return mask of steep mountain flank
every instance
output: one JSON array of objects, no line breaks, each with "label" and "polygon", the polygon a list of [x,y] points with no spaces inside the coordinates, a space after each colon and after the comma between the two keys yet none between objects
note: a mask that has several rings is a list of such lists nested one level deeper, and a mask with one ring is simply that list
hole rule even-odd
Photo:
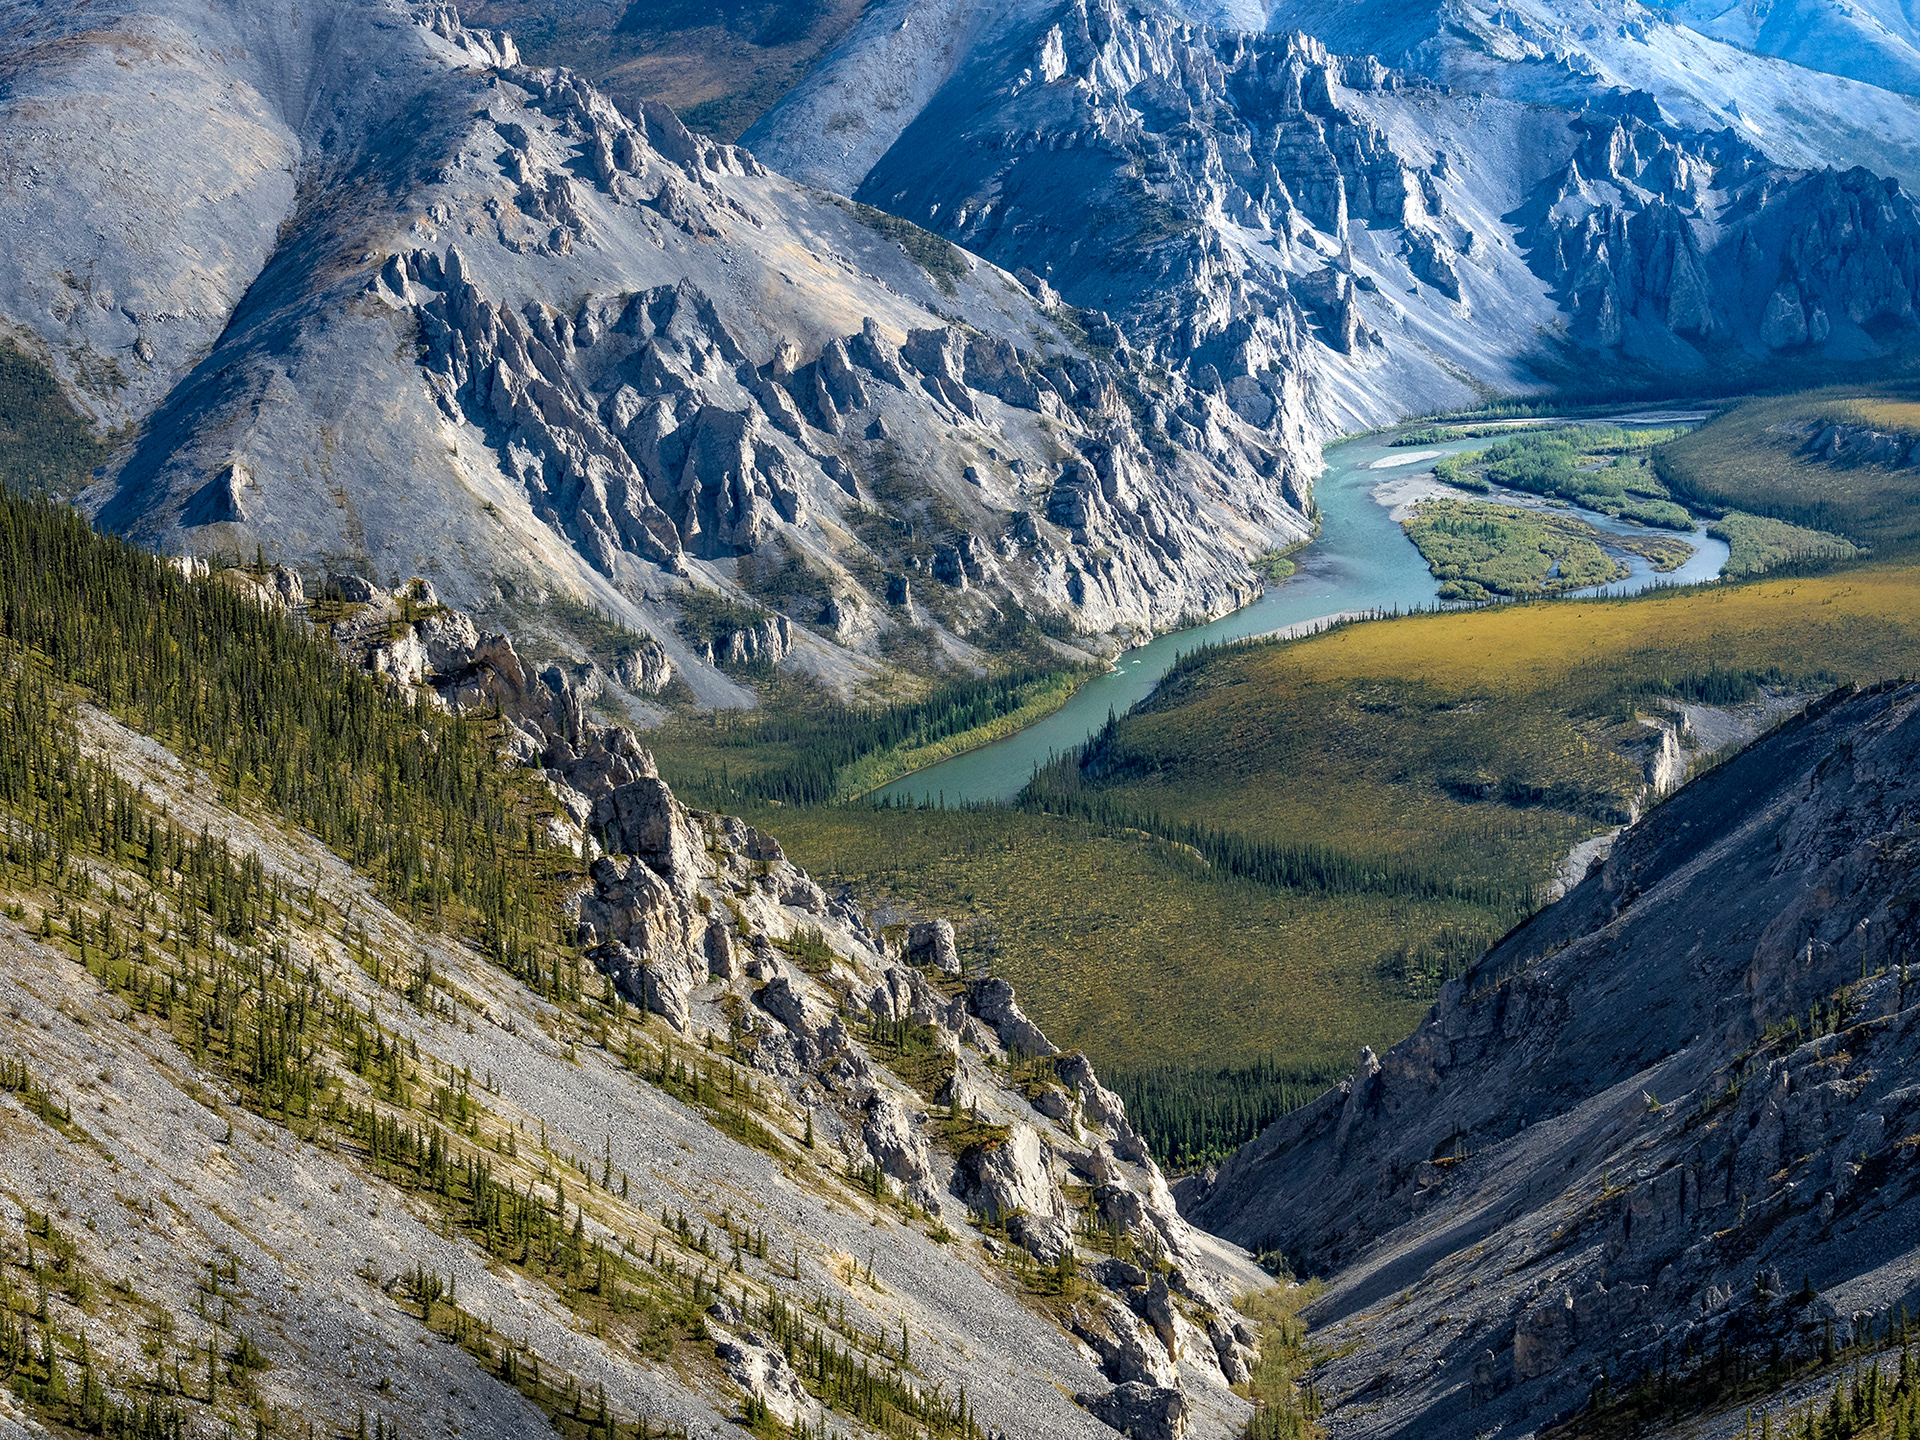
[{"label": "steep mountain flank", "polygon": [[[75,10],[11,12],[1,129],[19,163],[0,207],[18,261],[0,281],[0,321],[117,443],[83,501],[105,524],[168,552],[265,554],[317,582],[350,570],[386,591],[419,574],[457,607],[564,628],[583,605],[650,639],[703,704],[747,702],[725,665],[778,663],[853,690],[908,654],[948,668],[1064,641],[1109,654],[1145,633],[1221,614],[1257,593],[1254,558],[1307,536],[1320,437],[1577,373],[1584,383],[1877,356],[1913,339],[1913,204],[1869,172],[1790,172],[1766,139],[1676,126],[1655,96],[1572,81],[1547,104],[1445,89],[1419,47],[1379,45],[1412,70],[1296,35],[1234,33],[1106,0],[872,7],[821,72],[755,127],[752,151],[698,137],[657,102],[609,98],[574,72],[524,67],[510,38],[465,27],[449,6],[342,0],[285,28],[263,14],[154,1],[105,23]],[[747,658],[681,622],[695,589],[751,612],[733,630],[773,627]],[[855,203],[785,180],[765,163],[852,192]],[[160,128],[151,109],[161,94],[189,121]]]},{"label": "steep mountain flank", "polygon": [[[518,67],[510,42],[463,29],[450,9],[350,0],[312,43],[247,50],[207,124],[137,152],[100,137],[101,119],[152,102],[112,59],[157,25],[180,42],[139,51],[154,84],[197,85],[232,23],[159,6],[82,33],[75,15],[23,22],[4,123],[33,167],[5,201],[17,255],[0,312],[103,426],[135,426],[131,445],[85,498],[106,523],[167,551],[266,553],[318,580],[351,569],[388,589],[419,573],[461,608],[582,602],[657,640],[704,701],[744,698],[677,634],[676,600],[697,586],[746,602],[732,562],[751,553],[808,571],[813,599],[789,615],[791,662],[846,686],[868,675],[887,635],[932,627],[953,661],[979,663],[969,638],[1036,616],[1099,647],[1231,609],[1256,591],[1252,558],[1305,536],[1310,450],[1300,432],[1250,425],[1219,397],[1148,368],[1110,325],[892,218],[782,181],[743,151],[694,136],[657,104],[630,119],[577,76]],[[222,110],[246,100],[263,169],[218,186],[199,176],[242,122]],[[145,186],[199,197],[136,219],[125,198]]]},{"label": "steep mountain flank", "polygon": [[1920,211],[1894,181],[1877,179],[1862,168],[1797,175],[1768,166],[1757,150],[1732,135],[1694,136],[1632,116],[1586,116],[1573,122],[1579,145],[1559,174],[1543,184],[1522,214],[1532,221],[1520,236],[1535,271],[1552,282],[1580,340],[1681,365],[1697,363],[1695,347],[1730,338],[1775,352],[1811,349],[1833,360],[1873,354],[1880,348],[1870,333],[1910,324],[1916,280],[1914,238],[1920,231]]},{"label": "steep mountain flank", "polygon": [[1795,0],[1786,4],[1755,4],[1748,0],[1686,0],[1670,9],[1672,18],[1705,35],[1744,49],[1785,59],[1802,66],[1912,95],[1920,93],[1920,41],[1911,16],[1898,4],[1872,3],[1842,8]]},{"label": "steep mountain flank", "polygon": [[1717,1357],[1737,1356],[1750,1375],[1815,1355],[1912,1302],[1910,1139],[1917,1097],[1905,1074],[1920,1038],[1906,963],[1920,937],[1913,822],[1920,761],[1920,685],[1834,694],[1681,791],[1629,830],[1577,888],[1492,949],[1465,979],[1449,982],[1420,1030],[1316,1103],[1276,1124],[1183,1198],[1190,1218],[1330,1279],[1310,1317],[1341,1356],[1320,1373],[1333,1433],[1447,1435],[1532,1430],[1651,1369],[1707,1391]]},{"label": "steep mountain flank", "polygon": [[1218,383],[1249,420],[1289,428],[1302,408],[1316,428],[1348,428],[1531,383],[1528,365],[1595,363],[1629,372],[1702,370],[1706,354],[1748,368],[1781,353],[1859,359],[1911,335],[1905,254],[1917,227],[1911,201],[1863,169],[1813,175],[1783,168],[1754,136],[1676,126],[1653,94],[1575,85],[1545,106],[1447,90],[1416,70],[1393,69],[1362,49],[1342,56],[1308,35],[1254,35],[1196,27],[1172,12],[1074,0],[1006,18],[970,47],[910,120],[882,117],[900,136],[862,170],[804,122],[820,103],[803,87],[746,137],[774,164],[857,188],[855,194],[1119,318],[1136,347],[1203,386]]},{"label": "steep mountain flank", "polygon": [[[629,731],[592,722],[558,671],[531,677],[509,643],[446,611],[385,627],[358,675],[281,609],[296,593],[277,571],[190,575],[88,536],[71,516],[10,501],[0,674],[21,724],[0,729],[0,1134],[0,1421],[180,1436],[245,1426],[351,1434],[369,1410],[382,1434],[537,1433],[678,1436],[775,1421],[811,1434],[1110,1435],[1096,1414],[1132,1415],[1135,1435],[1236,1434],[1248,1410],[1228,1389],[1258,1357],[1227,1297],[1260,1276],[1243,1255],[1188,1229],[1124,1110],[1082,1057],[1052,1047],[1004,982],[961,974],[951,927],[936,921],[885,934],[788,862],[770,835],[677,802]],[[235,704],[305,713],[204,759],[178,736],[222,733]],[[415,642],[431,651],[437,698],[396,672]],[[41,643],[60,628],[86,642],[68,654]],[[47,600],[95,596],[55,617]],[[364,815],[335,800],[378,793]]]},{"label": "steep mountain flank", "polygon": [[[1520,0],[1493,4],[1478,0],[1393,0],[1384,4],[1280,0],[1266,9],[1270,31],[1306,30],[1336,50],[1376,55],[1384,64],[1416,71],[1458,91],[1581,110],[1610,93],[1641,91],[1653,97],[1665,114],[1685,127],[1709,131],[1732,128],[1783,168],[1868,167],[1912,185],[1920,181],[1920,151],[1915,145],[1910,69],[1898,43],[1879,55],[1867,50],[1844,62],[1779,59],[1786,49],[1751,44],[1732,27],[1700,22],[1718,0],[1669,8],[1596,0]],[[1865,7],[1828,8],[1813,25],[1833,35],[1872,25]],[[1791,27],[1793,6],[1769,7]]]}]

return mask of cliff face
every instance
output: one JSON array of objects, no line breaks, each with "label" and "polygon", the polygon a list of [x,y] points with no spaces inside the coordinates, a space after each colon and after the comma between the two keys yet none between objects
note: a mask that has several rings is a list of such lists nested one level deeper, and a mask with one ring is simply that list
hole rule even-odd
[{"label": "cliff face", "polygon": [[[1330,1277],[1311,1318],[1357,1348],[1326,1373],[1338,1434],[1447,1434],[1540,1423],[1589,1400],[1594,1382],[1730,1347],[1763,1365],[1773,1349],[1808,1357],[1829,1321],[1844,1339],[1858,1311],[1882,1318],[1910,1301],[1912,1281],[1900,1266],[1915,1187],[1907,1162],[1920,1096],[1904,1077],[1920,1047],[1920,1009],[1906,966],[1920,935],[1912,822],[1920,764],[1920,685],[1835,695],[1679,792],[1628,831],[1579,887],[1500,943],[1465,979],[1450,983],[1417,1033],[1380,1058],[1366,1051],[1352,1079],[1249,1143],[1211,1181],[1182,1198],[1191,1219],[1245,1243],[1281,1249],[1300,1271]],[[1367,1407],[1340,1408],[1366,1384]]]},{"label": "cliff face", "polygon": [[[848,111],[858,145],[828,155],[802,122],[828,100],[804,86],[747,137],[773,163],[858,183],[856,194],[1117,318],[1136,347],[1198,388],[1219,391],[1245,419],[1286,435],[1348,429],[1467,400],[1474,386],[1521,390],[1541,365],[1631,373],[1765,365],[1781,354],[1859,360],[1912,335],[1910,257],[1920,224],[1899,186],[1859,168],[1833,173],[1790,168],[1855,153],[1843,144],[1784,152],[1747,128],[1691,129],[1667,111],[1672,77],[1649,76],[1633,90],[1579,70],[1529,104],[1500,84],[1443,85],[1422,56],[1368,30],[1378,7],[1297,17],[1304,33],[1243,34],[1099,0],[1014,8],[986,23],[946,16],[947,78],[871,123]],[[858,69],[858,33],[836,61],[836,74]],[[875,151],[868,130],[898,135]],[[1695,124],[1715,113],[1676,105]]]},{"label": "cliff face", "polygon": [[[876,6],[829,63],[753,133],[754,152],[692,135],[664,106],[612,102],[577,73],[524,67],[509,38],[470,29],[445,5],[341,0],[291,18],[149,0],[106,24],[74,5],[9,18],[0,132],[23,161],[0,209],[18,263],[0,277],[0,320],[123,445],[82,499],[103,522],[167,551],[265,553],[308,577],[349,568],[387,589],[418,573],[467,611],[587,604],[651,636],[703,702],[744,703],[709,639],[680,636],[678,603],[692,587],[783,610],[776,660],[851,689],[923,631],[956,663],[974,663],[1032,618],[1109,653],[1147,632],[1219,615],[1258,592],[1251,559],[1307,535],[1321,437],[1537,386],[1542,361],[1598,374],[1766,365],[1779,355],[1855,360],[1913,339],[1915,209],[1873,174],[1792,171],[1772,138],[1682,127],[1663,109],[1669,76],[1630,92],[1580,71],[1550,97],[1445,88],[1414,45],[1404,70],[1301,34],[1241,34],[1099,0]],[[753,593],[754,576],[804,575],[805,592]],[[854,188],[869,209],[780,176]],[[156,121],[157,96],[188,120]]]},{"label": "cliff face", "polygon": [[1835,359],[1873,354],[1880,348],[1865,327],[1902,327],[1912,322],[1920,212],[1898,185],[1859,169],[1804,174],[1781,171],[1731,132],[1696,136],[1631,115],[1588,115],[1573,122],[1579,145],[1559,174],[1543,183],[1524,213],[1530,221],[1520,235],[1534,271],[1553,285],[1580,342],[1674,364],[1686,364],[1697,347],[1730,340],[1775,352],[1813,351]]},{"label": "cliff face", "polygon": [[[1474,194],[1461,187],[1469,170],[1448,163],[1474,148],[1432,86],[1364,56],[1340,56],[1306,35],[1254,35],[1197,28],[1174,14],[1075,1],[1010,21],[978,45],[859,182],[858,197],[907,216],[1011,268],[1037,274],[1073,302],[1113,312],[1135,344],[1200,388],[1220,391],[1246,419],[1288,436],[1344,427],[1340,407],[1385,416],[1467,395],[1462,371],[1499,385],[1524,384],[1512,361],[1527,342],[1453,346],[1441,332],[1482,311],[1495,314],[1488,331],[1504,330],[1533,307],[1536,289],[1511,255],[1474,252],[1491,274],[1467,279],[1462,257],[1517,199],[1502,188],[1531,182],[1506,170],[1475,166]],[[771,156],[807,163],[807,149],[777,128],[778,111],[763,126]],[[1517,109],[1493,121],[1497,132],[1531,124]],[[1491,296],[1518,288],[1504,306]]]},{"label": "cliff face", "polygon": [[[1722,6],[1706,2],[1654,7],[1627,0],[1393,0],[1363,4],[1278,0],[1264,7],[1268,29],[1308,31],[1339,52],[1375,54],[1386,64],[1419,73],[1453,90],[1579,111],[1627,92],[1643,92],[1681,127],[1710,133],[1732,128],[1782,168],[1815,170],[1861,164],[1913,186],[1920,180],[1908,102],[1914,72],[1904,17],[1893,31],[1880,27],[1868,5],[1846,10],[1798,5]],[[1835,38],[1879,34],[1846,57],[1818,45],[1786,46],[1747,28],[1757,14],[1789,31],[1820,30]]]}]

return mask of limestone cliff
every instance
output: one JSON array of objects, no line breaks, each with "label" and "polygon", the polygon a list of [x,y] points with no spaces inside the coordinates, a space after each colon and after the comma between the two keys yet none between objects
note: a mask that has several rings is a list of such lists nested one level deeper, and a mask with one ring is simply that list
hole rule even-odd
[{"label": "limestone cliff", "polygon": [[1577,888],[1498,945],[1463,979],[1450,982],[1416,1034],[1379,1058],[1366,1051],[1353,1078],[1251,1142],[1185,1201],[1191,1218],[1330,1280],[1311,1318],[1355,1350],[1324,1374],[1336,1433],[1452,1435],[1543,1423],[1591,1400],[1597,1378],[1707,1362],[1723,1345],[1763,1366],[1774,1353],[1810,1358],[1830,1326],[1844,1339],[1862,1314],[1880,1323],[1910,1300],[1911,1280],[1897,1261],[1913,1189],[1906,1163],[1918,1096],[1903,1075],[1920,1045],[1920,1013],[1905,964],[1920,937],[1911,818],[1920,766],[1920,685],[1833,695],[1682,790],[1626,832]]}]

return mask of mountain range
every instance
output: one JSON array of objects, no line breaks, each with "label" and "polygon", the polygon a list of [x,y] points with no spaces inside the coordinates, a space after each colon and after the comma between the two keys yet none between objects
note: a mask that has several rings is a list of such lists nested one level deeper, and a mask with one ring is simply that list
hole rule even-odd
[{"label": "mountain range", "polygon": [[1617,15],[1380,8],[1269,14],[1264,32],[1212,27],[1253,17],[1096,5],[875,4],[735,146],[698,137],[659,102],[525,63],[511,36],[468,28],[451,8],[358,0],[288,16],[157,3],[114,16],[23,6],[6,16],[7,267],[0,319],[112,444],[82,504],[106,525],[169,552],[250,554],[390,585],[418,573],[463,607],[569,635],[559,610],[584,604],[659,645],[704,704],[749,699],[706,655],[737,648],[683,619],[691,594],[786,618],[778,662],[856,691],[910,652],[964,667],[1021,642],[1059,654],[1108,653],[1164,628],[1224,613],[1255,593],[1258,560],[1309,535],[1319,443],[1338,432],[1549,385],[1688,388],[1886,360],[1909,343],[1916,282],[1912,104],[1903,93],[1745,53],[1631,4]]},{"label": "mountain range", "polygon": [[[1841,687],[1641,815],[1605,856],[1445,987],[1418,1030],[1212,1168],[1171,1183],[1086,1055],[1058,1050],[1001,978],[966,973],[951,922],[871,913],[801,869],[763,828],[676,797],[643,739],[647,724],[752,707],[780,686],[865,706],[963,675],[1018,674],[972,713],[1249,602],[1316,531],[1323,443],[1423,414],[1807,384],[1900,370],[1920,339],[1920,38],[1894,6],[1207,0],[880,0],[854,5],[489,7],[467,16],[439,0],[4,1],[0,6],[0,426],[24,447],[37,405],[71,419],[90,467],[43,500],[5,497],[1,749],[0,1434],[268,1435],[465,1433],[1048,1436],[1533,1435],[1554,1424],[1733,1436],[1745,1396],[1807,1400],[1841,1374],[1912,1409],[1910,1220],[1915,686]],[[1801,417],[1793,453],[1907,442]]]}]

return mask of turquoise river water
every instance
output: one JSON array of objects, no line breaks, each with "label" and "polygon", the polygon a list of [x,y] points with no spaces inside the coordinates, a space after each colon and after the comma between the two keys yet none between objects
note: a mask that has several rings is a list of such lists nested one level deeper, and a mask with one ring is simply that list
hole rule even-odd
[{"label": "turquoise river water", "polygon": [[[956,804],[965,801],[1011,800],[1041,762],[1079,743],[1105,723],[1109,712],[1122,713],[1149,694],[1179,654],[1205,644],[1260,635],[1356,612],[1406,610],[1436,605],[1435,582],[1412,542],[1373,492],[1384,483],[1427,472],[1435,455],[1484,448],[1489,440],[1460,441],[1414,449],[1391,447],[1396,430],[1341,443],[1326,450],[1327,468],[1314,487],[1321,517],[1321,533],[1294,557],[1297,572],[1250,604],[1214,622],[1167,634],[1118,658],[1113,669],[1087,682],[1059,711],[1005,739],[893,782],[877,794]],[[1697,550],[1684,567],[1656,576],[1644,560],[1631,555],[1632,577],[1603,589],[1609,593],[1630,593],[1657,583],[1684,584],[1716,578],[1729,555],[1725,543],[1699,532],[1687,537]],[[1565,510],[1607,531],[1622,533],[1640,528],[1577,508]],[[1634,415],[1594,423],[1671,424],[1697,415]],[[1532,497],[1507,495],[1499,497],[1527,504]]]}]

